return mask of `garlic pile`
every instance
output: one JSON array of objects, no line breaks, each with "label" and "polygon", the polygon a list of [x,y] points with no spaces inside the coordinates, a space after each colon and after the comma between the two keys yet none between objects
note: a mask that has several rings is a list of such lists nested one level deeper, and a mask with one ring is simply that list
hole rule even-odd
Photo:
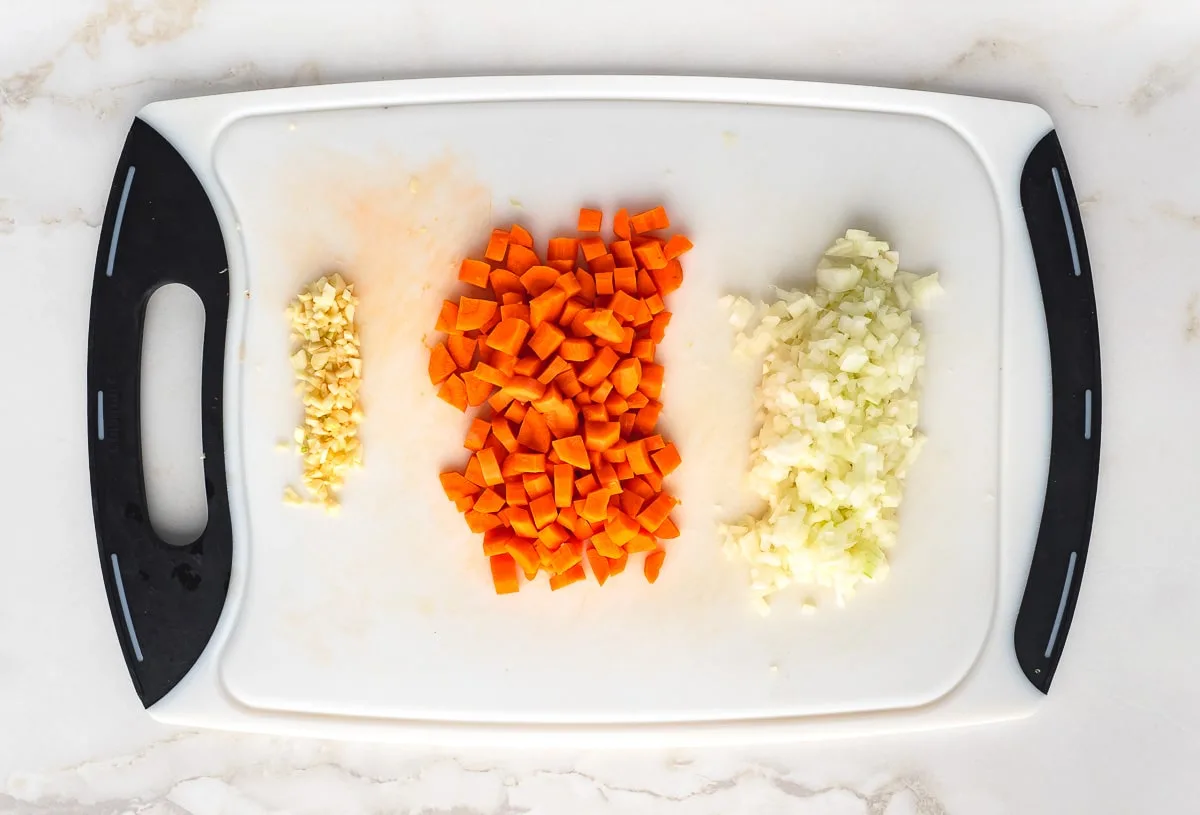
[{"label": "garlic pile", "polygon": [[[287,310],[293,341],[298,347],[290,359],[296,379],[296,391],[304,405],[304,422],[294,430],[294,439],[303,461],[303,484],[314,503],[334,512],[338,505],[337,495],[349,470],[362,465],[362,449],[358,434],[363,415],[359,405],[362,369],[359,338],[354,319],[358,301],[350,285],[337,273],[318,279],[305,288]],[[290,486],[284,493],[285,502],[295,504],[304,503],[304,499]]]}]

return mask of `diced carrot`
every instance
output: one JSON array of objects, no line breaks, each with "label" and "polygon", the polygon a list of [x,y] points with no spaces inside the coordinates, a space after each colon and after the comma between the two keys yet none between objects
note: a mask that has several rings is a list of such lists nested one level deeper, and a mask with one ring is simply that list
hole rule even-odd
[{"label": "diced carrot", "polygon": [[641,378],[637,388],[651,399],[659,399],[661,395],[663,380],[664,370],[661,365],[650,363],[641,367]]},{"label": "diced carrot", "polygon": [[592,209],[581,208],[579,215],[577,229],[581,232],[598,232],[601,230],[603,215],[601,211]]},{"label": "diced carrot", "polygon": [[610,575],[609,559],[601,554],[594,548],[591,548],[586,551],[586,556],[588,563],[593,575],[599,585],[603,586]]},{"label": "diced carrot", "polygon": [[490,559],[490,568],[495,591],[499,595],[510,593],[515,593],[519,591],[519,583],[516,562],[508,553],[493,555]]},{"label": "diced carrot", "polygon": [[630,321],[633,326],[637,327],[641,327],[652,322],[654,315],[650,310],[645,299],[639,299],[636,304],[633,316]]},{"label": "diced carrot", "polygon": [[664,311],[654,316],[650,330],[650,337],[654,342],[658,343],[662,342],[665,337],[666,328],[671,318],[671,312]]},{"label": "diced carrot", "polygon": [[512,272],[504,269],[495,269],[491,272],[490,281],[493,290],[498,297],[511,293],[515,293],[524,294],[524,288],[520,281],[520,277]]},{"label": "diced carrot", "polygon": [[520,538],[512,538],[505,546],[507,553],[511,555],[517,564],[528,576],[531,572],[535,574],[540,566],[540,559],[534,547],[533,543],[528,540]]},{"label": "diced carrot", "polygon": [[606,530],[602,530],[597,532],[589,539],[589,543],[595,548],[597,552],[607,558],[614,558],[619,557],[622,552],[619,544],[615,543]]},{"label": "diced carrot", "polygon": [[614,217],[614,227],[613,225],[614,234],[619,238],[625,240],[629,240],[631,235],[629,214],[625,208],[620,208],[616,213]]},{"label": "diced carrot", "polygon": [[615,343],[621,342],[624,338],[624,330],[614,312],[610,309],[596,309],[588,317],[584,323],[597,337]]},{"label": "diced carrot", "polygon": [[547,257],[549,261],[557,261],[564,260],[574,262],[578,254],[578,239],[566,237],[551,238],[548,244]]},{"label": "diced carrot", "polygon": [[517,437],[518,442],[528,448],[540,453],[547,453],[550,448],[550,431],[542,414],[536,410],[531,410],[526,413]]},{"label": "diced carrot", "polygon": [[534,378],[526,376],[513,376],[503,390],[514,396],[516,400],[530,401],[539,397],[544,393],[546,386]]},{"label": "diced carrot", "polygon": [[649,400],[643,392],[638,391],[627,397],[627,402],[630,410],[639,410],[645,407],[649,402]]},{"label": "diced carrot", "polygon": [[521,376],[531,376],[538,379],[538,374],[542,366],[541,360],[534,355],[526,355],[518,358],[514,368],[514,375]]},{"label": "diced carrot", "polygon": [[575,273],[576,279],[580,286],[579,297],[587,304],[594,302],[597,292],[594,276],[591,273],[578,268]]},{"label": "diced carrot", "polygon": [[665,256],[661,247],[656,243],[649,243],[634,249],[635,253],[641,265],[652,273],[657,270],[661,270],[667,268],[668,260]]},{"label": "diced carrot", "polygon": [[675,499],[666,493],[662,493],[649,504],[637,517],[638,522],[648,531],[652,533],[656,531],[666,519],[677,503]]},{"label": "diced carrot", "polygon": [[593,237],[580,239],[580,247],[586,261],[591,261],[608,253],[607,247],[601,238]]},{"label": "diced carrot", "polygon": [[510,480],[505,482],[505,501],[510,506],[525,506],[528,502],[528,497],[523,485],[519,480]]},{"label": "diced carrot", "polygon": [[629,409],[628,404],[625,399],[619,393],[613,392],[608,395],[604,401],[604,408],[609,416],[618,416],[625,412]]},{"label": "diced carrot", "polygon": [[640,297],[647,298],[658,295],[658,290],[657,286],[649,272],[644,269],[639,269],[637,273],[637,290]]},{"label": "diced carrot", "polygon": [[505,504],[505,500],[496,492],[492,488],[487,488],[479,495],[473,508],[477,512],[491,514],[498,512]]},{"label": "diced carrot", "polygon": [[521,284],[529,294],[535,297],[552,288],[561,274],[551,266],[533,265],[520,276]]},{"label": "diced carrot", "polygon": [[476,341],[461,335],[455,334],[448,337],[446,341],[446,347],[457,368],[464,370],[470,369],[474,356]]},{"label": "diced carrot", "polygon": [[523,275],[530,269],[538,265],[541,261],[532,249],[510,242],[507,258],[505,264],[508,270],[519,276]]},{"label": "diced carrot", "polygon": [[618,418],[621,428],[621,434],[627,436],[633,432],[635,423],[637,416],[637,412],[631,410],[622,415]]},{"label": "diced carrot", "polygon": [[598,523],[606,520],[607,516],[608,496],[607,490],[595,489],[588,493],[583,500],[583,506],[577,510],[580,517],[592,523]]},{"label": "diced carrot", "polygon": [[444,491],[452,501],[464,496],[473,496],[479,493],[482,488],[457,472],[450,471],[441,473],[439,477]]},{"label": "diced carrot", "polygon": [[514,400],[509,406],[504,414],[505,418],[518,426],[522,422],[527,411],[527,405],[523,402]]},{"label": "diced carrot", "polygon": [[494,416],[489,425],[491,431],[494,438],[498,440],[507,452],[511,453],[515,451],[517,447],[517,441],[513,434],[510,424],[506,418],[502,416]]},{"label": "diced carrot", "polygon": [[553,552],[550,563],[550,570],[556,574],[561,574],[577,564],[583,559],[584,546],[581,540],[573,539],[568,539]]},{"label": "diced carrot", "polygon": [[637,269],[633,267],[618,267],[614,272],[614,287],[616,291],[623,292],[632,295],[638,295],[637,276]]},{"label": "diced carrot", "polygon": [[557,380],[562,375],[568,373],[573,374],[573,370],[569,364],[559,356],[555,356],[546,366],[544,370],[537,376],[538,380],[544,384],[549,385]]},{"label": "diced carrot", "polygon": [[666,442],[660,434],[655,434],[644,437],[644,440],[647,452],[652,452],[660,450],[666,446]]},{"label": "diced carrot", "polygon": [[568,531],[561,523],[556,521],[548,525],[539,531],[538,540],[545,545],[550,552],[556,551],[562,543],[569,539],[570,535]]},{"label": "diced carrot", "polygon": [[512,355],[518,355],[530,330],[529,323],[521,319],[513,317],[504,319],[489,333],[486,345],[491,348]]},{"label": "diced carrot", "polygon": [[[501,473],[501,468],[495,452],[489,448],[485,448],[474,455],[480,467],[486,486],[495,486],[504,482],[504,477]],[[506,464],[514,456],[508,456],[505,460]]]},{"label": "diced carrot", "polygon": [[644,573],[647,580],[651,584],[655,583],[661,571],[662,566],[665,559],[665,550],[657,549],[647,555],[644,566]]},{"label": "diced carrot", "polygon": [[484,256],[489,260],[498,262],[503,260],[509,243],[509,234],[503,230],[498,229],[494,229],[489,240]]},{"label": "diced carrot", "polygon": [[636,260],[631,243],[627,240],[620,240],[612,242],[609,246],[609,250],[618,266],[618,268],[627,267],[636,267]]},{"label": "diced carrot", "polygon": [[625,481],[635,477],[635,473],[628,461],[616,463],[614,467],[618,481]]},{"label": "diced carrot", "polygon": [[464,517],[471,531],[477,533],[484,533],[491,529],[499,527],[502,523],[501,519],[494,514],[484,513],[473,510],[469,510],[464,513]]},{"label": "diced carrot", "polygon": [[[606,524],[606,531],[614,543],[618,546],[623,546],[635,537],[640,531],[639,523],[619,509],[613,518]],[[606,555],[613,557],[618,555]]]},{"label": "diced carrot", "polygon": [[560,289],[570,298],[582,291],[582,286],[573,271],[570,270],[560,275],[554,286]]},{"label": "diced carrot", "polygon": [[[501,305],[500,310],[500,321],[507,319],[517,319],[527,323],[530,322],[530,307],[523,302],[516,302]],[[515,293],[504,297],[518,297]]]},{"label": "diced carrot", "polygon": [[615,290],[613,277],[613,273],[594,273],[596,288],[596,294],[602,296],[608,296],[613,294]]},{"label": "diced carrot", "polygon": [[662,409],[662,404],[652,400],[647,406],[636,412],[636,420],[634,424],[634,429],[641,434],[648,434],[652,432],[657,422]]},{"label": "diced carrot", "polygon": [[630,222],[633,230],[640,234],[656,230],[667,229],[671,225],[665,210],[661,205],[649,210],[638,214],[631,217]]},{"label": "diced carrot", "polygon": [[659,476],[657,472],[651,472],[642,476],[656,493],[663,489],[663,479]]},{"label": "diced carrot", "polygon": [[484,533],[483,544],[484,554],[490,556],[500,554],[505,552],[505,544],[514,539],[515,536],[511,529],[501,526],[489,530]]},{"label": "diced carrot", "polygon": [[558,512],[553,493],[547,493],[531,499],[529,507],[534,523],[539,529],[554,521],[557,517]]},{"label": "diced carrot", "polygon": [[660,268],[650,270],[650,274],[654,281],[660,295],[665,296],[676,290],[682,285],[683,279],[682,267],[677,259],[666,261],[666,265]]},{"label": "diced carrot", "polygon": [[579,382],[592,388],[608,377],[615,367],[619,360],[618,354],[610,348],[604,346],[588,363],[578,375]]},{"label": "diced carrot", "polygon": [[431,349],[428,367],[428,375],[433,385],[438,385],[455,372],[457,367],[456,363],[443,343],[438,343]]},{"label": "diced carrot", "polygon": [[497,305],[495,301],[464,297],[459,299],[456,327],[459,331],[467,331],[482,328],[495,314],[497,310]]},{"label": "diced carrot", "polygon": [[602,274],[611,274],[615,272],[616,265],[615,260],[611,254],[607,253],[593,259],[588,262],[588,269],[593,275]]},{"label": "diced carrot", "polygon": [[487,262],[468,258],[463,260],[458,275],[459,280],[480,288],[488,288],[491,266]]},{"label": "diced carrot", "polygon": [[544,473],[526,473],[521,475],[522,482],[528,498],[532,501],[534,499],[551,493],[553,488],[550,478]]},{"label": "diced carrot", "polygon": [[668,517],[657,529],[655,534],[659,537],[665,539],[674,539],[679,537],[680,531],[677,525]]},{"label": "diced carrot", "polygon": [[517,452],[507,456],[504,461],[502,480],[525,473],[545,473],[545,455],[538,453],[523,453]]},{"label": "diced carrot", "polygon": [[593,402],[601,406],[612,391],[613,387],[610,380],[605,379],[596,385],[592,390],[590,395]]},{"label": "diced carrot", "polygon": [[535,328],[543,324],[547,321],[556,320],[563,311],[568,299],[567,293],[562,289],[555,286],[534,297],[530,304],[531,321]]},{"label": "diced carrot", "polygon": [[464,477],[473,484],[477,485],[481,490],[488,485],[482,473],[482,470],[477,455],[471,457],[464,471]]},{"label": "diced carrot", "polygon": [[622,491],[620,479],[612,465],[601,458],[597,461],[593,461],[593,465],[597,479],[602,487],[611,493],[615,494]]},{"label": "diced carrot", "polygon": [[514,244],[529,248],[533,248],[534,244],[533,238],[530,232],[522,226],[518,224],[512,224],[509,230],[509,240],[510,246]]},{"label": "diced carrot", "polygon": [[654,472],[654,469],[648,454],[643,439],[638,441],[630,442],[627,446],[627,455],[630,466],[634,474],[639,475],[644,475]]},{"label": "diced carrot", "polygon": [[556,591],[569,585],[586,579],[586,574],[581,562],[576,564],[561,572],[550,577],[549,582],[551,590]]},{"label": "diced carrot", "polygon": [[681,463],[681,458],[674,444],[668,443],[664,448],[652,454],[652,459],[660,474],[665,477],[679,467]]},{"label": "diced carrot", "polygon": [[651,551],[657,547],[657,544],[654,537],[643,532],[639,532],[636,536],[625,545],[625,551],[630,554],[634,554],[640,552]]},{"label": "diced carrot", "polygon": [[465,411],[468,407],[466,386],[458,375],[452,374],[444,380],[438,392],[439,397],[461,411]]},{"label": "diced carrot", "polygon": [[573,469],[571,465],[563,463],[554,465],[553,471],[554,493],[555,505],[560,508],[570,507],[573,496]]},{"label": "diced carrot", "polygon": [[[598,421],[586,421],[585,428],[586,449],[590,451],[602,451],[607,449],[618,441],[620,434],[620,428],[618,422]],[[567,460],[565,454],[563,460]]]},{"label": "diced carrot", "polygon": [[464,444],[465,448],[472,451],[478,451],[482,449],[489,435],[491,428],[490,423],[482,418],[476,417],[472,422],[468,430]]},{"label": "diced carrot", "polygon": [[556,350],[565,338],[564,332],[551,322],[542,322],[538,327],[529,341],[529,347],[540,359],[544,360]]},{"label": "diced carrot", "polygon": [[564,360],[572,362],[580,362],[590,360],[595,354],[595,349],[593,344],[584,339],[573,338],[562,341],[560,353]]},{"label": "diced carrot", "polygon": [[435,326],[435,330],[446,333],[459,332],[456,327],[458,312],[458,305],[452,301],[444,300],[437,320]]},{"label": "diced carrot", "polygon": [[603,404],[586,404],[581,409],[581,414],[585,422],[606,422],[609,417],[606,409]]},{"label": "diced carrot", "polygon": [[517,535],[527,538],[536,538],[537,534],[537,529],[533,522],[530,512],[524,507],[510,507],[508,509],[510,522],[513,530]]},{"label": "diced carrot", "polygon": [[637,358],[627,358],[618,363],[611,375],[611,381],[616,392],[623,397],[628,397],[638,391],[643,375],[643,365]]},{"label": "diced carrot", "polygon": [[583,438],[576,435],[565,438],[557,439],[552,442],[553,449],[557,452],[564,462],[575,468],[583,470],[591,470],[591,465],[587,455],[587,448]]},{"label": "diced carrot", "polygon": [[676,234],[671,236],[663,248],[663,254],[669,259],[674,259],[685,253],[693,248],[693,243],[684,235],[680,234]]},{"label": "diced carrot", "polygon": [[653,362],[655,357],[655,343],[651,340],[647,338],[645,339],[636,339],[633,344],[631,350],[632,355],[643,362]]},{"label": "diced carrot", "polygon": [[627,515],[632,516],[636,516],[644,506],[645,502],[644,498],[631,490],[626,489],[621,494],[619,498],[619,503],[622,511]]}]

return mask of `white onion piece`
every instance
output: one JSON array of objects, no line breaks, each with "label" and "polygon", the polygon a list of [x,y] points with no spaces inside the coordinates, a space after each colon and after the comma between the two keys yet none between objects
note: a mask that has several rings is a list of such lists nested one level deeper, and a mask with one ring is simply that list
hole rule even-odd
[{"label": "white onion piece", "polygon": [[924,439],[916,430],[918,417],[917,380],[924,363],[924,345],[908,308],[924,306],[942,291],[935,275],[921,277],[898,270],[898,255],[885,243],[860,230],[849,230],[826,252],[817,270],[818,286],[813,293],[779,290],[776,303],[753,303],[741,297],[722,298],[737,334],[735,349],[738,354],[763,361],[756,403],[762,425],[751,446],[748,488],[767,503],[764,512],[719,527],[727,555],[747,562],[754,605],[766,615],[772,594],[794,583],[831,589],[839,605],[853,596],[860,583],[881,581],[888,573],[887,551],[894,545],[905,476]]}]

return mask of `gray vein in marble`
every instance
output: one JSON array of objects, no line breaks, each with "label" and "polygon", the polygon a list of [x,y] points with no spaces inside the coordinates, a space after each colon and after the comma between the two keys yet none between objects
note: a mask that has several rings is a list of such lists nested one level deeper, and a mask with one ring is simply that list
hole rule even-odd
[{"label": "gray vein in marble", "polygon": [[533,811],[527,805],[553,800],[598,801],[615,811],[640,811],[702,802],[704,812],[735,811],[747,800],[761,802],[772,811],[794,810],[798,806],[877,815],[904,811],[918,815],[946,815],[946,808],[917,777],[902,775],[864,789],[849,784],[811,785],[796,780],[794,771],[748,760],[731,774],[710,777],[695,769],[693,759],[676,755],[658,761],[667,774],[650,786],[621,782],[620,756],[594,752],[585,760],[605,766],[605,772],[581,770],[572,755],[562,754],[562,767],[515,769],[481,764],[436,751],[421,753],[385,745],[364,745],[199,733],[180,733],[124,757],[87,761],[57,771],[13,774],[0,789],[0,813],[95,815],[134,813],[141,815],[204,815],[211,812],[262,813],[322,811],[322,799],[315,799],[298,808],[285,803],[297,788],[320,790],[327,799],[354,802],[356,811],[421,815],[519,815]]},{"label": "gray vein in marble", "polygon": [[[1034,69],[1043,77],[1057,87],[1057,91],[1071,107],[1087,110],[1099,109],[1099,105],[1078,101],[1063,87],[1062,80],[1040,50],[1030,43],[1002,36],[979,37],[966,48],[953,57],[941,68],[932,73],[913,78],[910,83],[911,87],[962,93],[961,83],[963,76],[988,69],[999,63],[1019,63]],[[954,87],[948,89],[942,86],[949,81],[954,81]]]},{"label": "gray vein in marble", "polygon": [[1135,114],[1144,115],[1161,103],[1184,90],[1192,83],[1200,69],[1200,46],[1198,46],[1179,59],[1160,62],[1152,67],[1148,74],[1125,102]]},{"label": "gray vein in marble", "polygon": [[96,58],[101,54],[103,38],[110,29],[124,26],[127,40],[138,47],[159,43],[165,43],[182,36],[194,26],[196,17],[208,0],[164,0],[146,5],[137,5],[131,0],[110,0],[103,11],[90,16],[71,36],[70,42],[80,44],[91,58]]},{"label": "gray vein in marble", "polygon": [[192,29],[198,12],[206,5],[207,0],[159,0],[148,4],[136,5],[130,0],[110,0],[104,10],[86,19],[55,52],[51,58],[29,69],[0,78],[0,141],[3,135],[5,109],[20,110],[36,98],[48,96],[60,101],[66,97],[44,93],[43,89],[55,70],[57,61],[74,45],[80,45],[91,59],[99,58],[104,36],[115,27],[124,27],[126,39],[137,47],[174,40]]},{"label": "gray vein in marble", "polygon": [[1192,342],[1200,338],[1200,317],[1197,310],[1200,303],[1200,295],[1196,294],[1192,294],[1188,300],[1186,308],[1186,314],[1184,330],[1184,334],[1186,342]]}]

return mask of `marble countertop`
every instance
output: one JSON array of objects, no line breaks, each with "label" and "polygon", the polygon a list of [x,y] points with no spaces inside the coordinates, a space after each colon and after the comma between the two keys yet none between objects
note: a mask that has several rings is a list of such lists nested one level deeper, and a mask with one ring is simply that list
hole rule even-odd
[{"label": "marble countertop", "polygon": [[[945,2],[807,4],[750,0],[735,3],[631,0],[561,4],[529,0],[358,2],[199,0],[0,0],[0,265],[11,363],[0,404],[6,458],[0,470],[0,505],[5,511],[0,592],[0,813],[346,813],[771,812],[883,814],[1185,812],[1199,807],[1190,777],[1200,748],[1200,591],[1200,507],[1191,466],[1200,447],[1200,151],[1200,5],[1188,0],[957,4]],[[1091,552],[1071,636],[1049,700],[1033,719],[979,728],[778,747],[644,751],[453,751],[175,731],[150,721],[131,692],[96,571],[82,404],[91,270],[112,169],[134,112],[152,100],[234,90],[413,76],[554,72],[688,73],[818,79],[964,92],[1035,102],[1054,116],[1080,199],[1096,282],[1105,382],[1103,470]]]}]

